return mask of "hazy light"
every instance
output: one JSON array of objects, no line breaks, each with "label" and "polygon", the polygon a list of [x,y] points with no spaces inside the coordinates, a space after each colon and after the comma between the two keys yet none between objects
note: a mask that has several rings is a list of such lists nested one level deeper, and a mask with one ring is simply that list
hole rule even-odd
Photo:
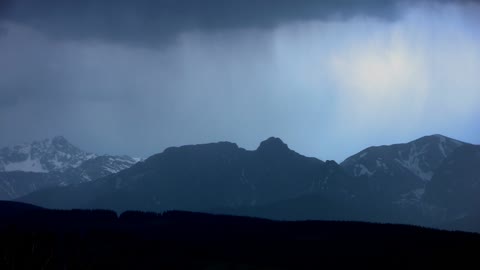
[{"label": "hazy light", "polygon": [[354,152],[371,145],[407,141],[427,134],[440,133],[474,143],[480,143],[478,120],[480,116],[480,19],[478,6],[441,5],[433,9],[417,6],[405,10],[405,14],[397,21],[386,21],[363,17],[355,17],[339,21],[308,21],[286,24],[274,29],[245,29],[218,33],[186,32],[174,43],[163,48],[138,48],[106,42],[68,41],[51,39],[34,29],[13,24],[3,26],[9,31],[0,37],[0,71],[7,76],[0,76],[0,126],[10,127],[0,137],[4,145],[61,134],[90,151],[146,156],[161,151],[167,146],[227,140],[249,149],[255,149],[260,141],[270,136],[280,137],[294,149],[303,154],[340,161]]}]

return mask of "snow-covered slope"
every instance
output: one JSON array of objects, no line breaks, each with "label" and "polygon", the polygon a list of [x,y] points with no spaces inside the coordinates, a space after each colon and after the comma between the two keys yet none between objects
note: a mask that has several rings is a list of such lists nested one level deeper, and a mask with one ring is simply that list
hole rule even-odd
[{"label": "snow-covered slope", "polygon": [[67,175],[61,185],[78,184],[78,183],[89,182],[99,178],[104,177],[111,174],[117,173],[125,169],[129,168],[133,165],[138,162],[139,159],[137,159],[127,156],[120,156],[102,155],[89,159],[85,161],[79,166],[68,170],[64,172],[64,175]]},{"label": "snow-covered slope", "polygon": [[383,172],[389,174],[393,174],[393,168],[400,168],[408,171],[419,178],[424,181],[428,181],[433,177],[433,172],[447,156],[459,147],[465,144],[465,143],[440,135],[426,136],[408,143],[385,146],[378,146],[370,147],[348,158],[340,164],[354,176],[359,176],[366,175],[370,177],[379,172]]},{"label": "snow-covered slope", "polygon": [[13,199],[44,188],[69,185],[92,181],[97,179],[120,171],[130,167],[140,160],[126,156],[98,155],[86,152],[81,150],[69,142],[62,136],[56,136],[54,138],[0,149],[0,199]]},{"label": "snow-covered slope", "polygon": [[35,172],[41,172],[45,173],[50,172],[62,172],[68,169],[78,167],[85,161],[96,157],[96,155],[82,151],[70,143],[63,136],[57,136],[51,139],[47,139],[40,141],[35,141],[31,143],[19,145],[11,147],[6,147],[0,150],[0,171],[10,172],[12,171]]},{"label": "snow-covered slope", "polygon": [[388,189],[397,194],[388,194],[397,200],[410,199],[417,200],[422,196],[425,183],[430,181],[435,171],[445,159],[456,149],[466,143],[440,135],[432,135],[423,137],[407,143],[384,146],[378,146],[370,147],[346,159],[341,165],[348,173],[355,177],[363,177],[367,180],[372,190],[380,192],[384,192]]}]

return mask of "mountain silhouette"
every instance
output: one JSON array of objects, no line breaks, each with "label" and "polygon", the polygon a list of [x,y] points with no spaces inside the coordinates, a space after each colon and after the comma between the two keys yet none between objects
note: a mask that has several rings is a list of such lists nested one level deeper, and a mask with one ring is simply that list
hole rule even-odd
[{"label": "mountain silhouette", "polygon": [[370,147],[347,159],[340,165],[333,161],[326,161],[304,156],[292,150],[281,139],[272,137],[262,142],[256,150],[246,150],[230,142],[223,142],[172,147],[126,169],[90,182],[39,190],[23,197],[18,200],[47,208],[64,209],[80,208],[89,209],[111,209],[120,213],[127,210],[135,210],[159,212],[169,210],[181,210],[243,215],[284,220],[305,220],[312,219],[335,220],[349,220],[411,224],[452,229],[453,224],[460,224],[471,231],[480,231],[474,226],[476,217],[480,216],[475,206],[479,202],[477,198],[478,173],[478,147],[440,135],[431,135],[403,144]]},{"label": "mountain silhouette", "polygon": [[291,150],[279,138],[269,138],[252,152],[238,147],[235,143],[224,142],[168,148],[162,153],[153,156],[119,173],[82,185],[40,191],[25,197],[21,200],[43,206],[55,208],[86,207],[113,209],[120,211],[130,209],[157,211],[173,209],[204,211],[220,208],[232,208],[248,205],[260,205],[280,200],[292,198],[305,194],[327,190],[338,193],[351,180],[335,162],[324,162],[315,158],[305,157]]}]

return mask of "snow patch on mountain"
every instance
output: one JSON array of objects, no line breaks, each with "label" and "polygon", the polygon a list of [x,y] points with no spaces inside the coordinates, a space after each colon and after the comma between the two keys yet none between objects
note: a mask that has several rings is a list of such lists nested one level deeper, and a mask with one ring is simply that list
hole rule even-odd
[{"label": "snow patch on mountain", "polygon": [[394,160],[411,172],[416,175],[424,181],[429,181],[433,175],[433,171],[430,167],[428,163],[425,159],[425,155],[430,144],[425,144],[419,147],[417,147],[416,143],[411,143],[409,151],[408,156],[404,157],[404,152],[400,151],[398,153],[399,158],[395,158]]},{"label": "snow patch on mountain", "polygon": [[390,175],[396,170],[406,170],[418,177],[421,181],[426,182],[430,181],[433,176],[435,170],[443,160],[457,148],[465,143],[440,135],[433,135],[431,136],[426,136],[408,143],[374,147],[364,150],[357,154],[345,160],[342,164],[353,176],[359,176],[366,175],[370,178],[379,173]]},{"label": "snow patch on mountain", "polygon": [[441,152],[444,157],[447,157],[446,151],[445,150],[444,145],[446,141],[446,138],[444,137],[440,137],[440,141],[438,145],[439,147],[440,152]]},{"label": "snow patch on mountain", "polygon": [[44,169],[42,165],[38,159],[34,159],[33,161],[29,155],[28,158],[22,161],[8,163],[3,166],[4,171],[9,172],[15,171],[34,172],[44,173],[49,172],[45,169]]},{"label": "snow patch on mountain", "polygon": [[425,188],[419,188],[417,189],[416,189],[401,195],[401,199],[395,202],[395,203],[399,204],[406,205],[416,204],[420,202],[424,193],[425,193]]},{"label": "snow patch on mountain", "polygon": [[376,163],[377,167],[382,169],[386,171],[387,169],[388,171],[388,166],[384,163],[382,158],[377,158]]},{"label": "snow patch on mountain", "polygon": [[370,171],[365,165],[361,164],[356,164],[354,170],[354,176],[358,177],[359,176],[365,175],[370,176],[374,173],[376,172],[374,171]]},{"label": "snow patch on mountain", "polygon": [[85,152],[72,145],[63,136],[57,136],[51,139],[47,139],[40,141],[36,141],[19,145],[0,149],[0,172],[3,171],[45,172],[62,172],[68,169],[78,167],[85,161],[96,157],[95,154]]},{"label": "snow patch on mountain", "polygon": [[97,156],[82,163],[79,167],[71,169],[66,172],[71,175],[76,175],[80,176],[80,179],[77,179],[74,183],[90,182],[99,178],[107,176],[111,174],[117,173],[132,166],[138,162],[134,159],[128,156],[117,156],[103,155],[101,156]]},{"label": "snow patch on mountain", "polygon": [[24,195],[42,188],[58,186],[76,185],[80,183],[93,181],[128,168],[144,159],[138,158],[135,159],[128,156],[121,156],[99,155],[82,151],[70,143],[63,137],[58,136],[51,139],[47,139],[40,141],[2,148],[0,150],[0,199],[13,199]]}]

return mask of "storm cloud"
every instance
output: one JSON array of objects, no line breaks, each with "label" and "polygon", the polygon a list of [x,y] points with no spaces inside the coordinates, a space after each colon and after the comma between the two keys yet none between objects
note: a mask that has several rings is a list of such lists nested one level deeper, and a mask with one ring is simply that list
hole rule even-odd
[{"label": "storm cloud", "polygon": [[8,0],[0,7],[3,20],[23,24],[56,38],[69,39],[81,39],[104,40],[146,46],[159,45],[173,40],[181,33],[196,31],[205,32],[219,32],[240,29],[250,29],[254,28],[269,29],[293,22],[316,20],[343,20],[356,16],[363,16],[389,20],[396,19],[398,2],[391,0],[366,0],[362,1],[334,0],[319,1],[315,0],[300,0],[296,1],[286,0],[176,0],[148,0],[132,1],[128,0],[108,1],[87,0],[83,1],[71,0],[47,0],[43,1],[27,0]]},{"label": "storm cloud", "polygon": [[480,90],[480,6],[474,1],[247,1],[45,1],[0,1],[0,146],[58,135],[63,135],[84,149],[100,153],[125,154],[145,157],[169,146],[227,140],[249,149],[256,148],[260,141],[270,136],[278,136],[300,153],[338,161],[368,145],[406,141],[427,134],[438,133],[479,144]]}]

